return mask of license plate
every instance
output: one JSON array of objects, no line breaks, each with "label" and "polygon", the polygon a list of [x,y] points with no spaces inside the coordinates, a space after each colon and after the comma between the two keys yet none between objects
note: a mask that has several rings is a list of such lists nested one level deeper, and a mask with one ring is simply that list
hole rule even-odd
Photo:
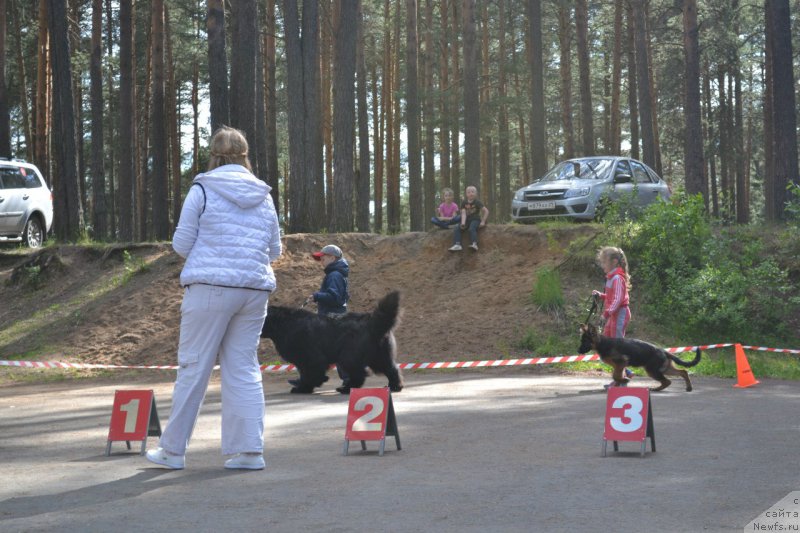
[{"label": "license plate", "polygon": [[555,209],[555,201],[543,201],[541,202],[528,202],[528,210],[540,210]]}]

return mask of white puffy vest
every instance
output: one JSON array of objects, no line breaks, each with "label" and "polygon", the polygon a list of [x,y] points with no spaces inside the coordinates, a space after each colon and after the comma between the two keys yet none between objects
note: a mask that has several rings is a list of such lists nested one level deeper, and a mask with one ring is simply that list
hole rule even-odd
[{"label": "white puffy vest", "polygon": [[182,286],[198,283],[213,285],[273,291],[276,287],[276,280],[270,264],[270,255],[276,255],[275,250],[270,254],[270,240],[276,230],[277,220],[271,198],[267,192],[262,201],[251,207],[242,207],[216,191],[217,184],[213,182],[212,173],[207,173],[208,181],[202,177],[197,179],[204,187],[206,197],[205,209],[199,217],[199,228],[197,238],[188,256],[180,278]]}]

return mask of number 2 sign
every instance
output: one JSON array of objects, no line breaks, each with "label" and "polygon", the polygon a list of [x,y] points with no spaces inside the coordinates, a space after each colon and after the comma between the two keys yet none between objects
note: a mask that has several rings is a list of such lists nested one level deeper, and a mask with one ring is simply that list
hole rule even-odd
[{"label": "number 2 sign", "polygon": [[605,423],[605,430],[603,438],[603,456],[606,456],[607,441],[613,440],[614,451],[618,451],[618,441],[630,441],[641,442],[641,456],[645,453],[647,437],[651,438],[651,449],[655,453],[654,429],[649,390],[644,388],[610,387],[607,396]]},{"label": "number 2 sign", "polygon": [[115,394],[106,449],[106,456],[110,455],[112,441],[126,441],[127,448],[131,450],[130,441],[142,441],[141,455],[145,452],[147,436],[161,436],[161,429],[156,407],[153,390],[116,390]]},{"label": "number 2 sign", "polygon": [[380,440],[379,456],[383,456],[386,436],[394,436],[396,441],[397,449],[401,449],[398,429],[390,392],[388,387],[382,388],[351,388],[344,447],[344,455],[348,454],[350,440],[361,440],[362,450],[366,450],[366,440]]}]

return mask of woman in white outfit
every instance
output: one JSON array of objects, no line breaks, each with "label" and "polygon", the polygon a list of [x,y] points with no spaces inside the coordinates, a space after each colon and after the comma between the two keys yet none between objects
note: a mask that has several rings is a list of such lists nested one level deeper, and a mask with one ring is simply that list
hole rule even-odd
[{"label": "woman in white outfit", "polygon": [[243,133],[223,126],[211,138],[209,170],[195,178],[184,202],[173,240],[173,250],[187,259],[179,279],[184,288],[178,354],[179,368],[174,388],[171,416],[157,448],[146,453],[149,461],[173,469],[182,469],[185,465],[185,453],[206,392],[211,372],[218,358],[221,369],[222,419],[222,454],[235,456],[225,462],[225,468],[261,470],[266,466],[263,458],[264,402],[262,379],[257,357],[260,334],[266,316],[269,294],[277,287],[270,263],[281,255],[281,246],[278,220],[268,185],[253,175],[248,158],[248,145]]}]

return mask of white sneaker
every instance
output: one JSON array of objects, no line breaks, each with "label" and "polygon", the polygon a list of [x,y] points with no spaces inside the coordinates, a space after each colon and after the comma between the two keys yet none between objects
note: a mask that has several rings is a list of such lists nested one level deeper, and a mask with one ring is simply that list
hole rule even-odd
[{"label": "white sneaker", "polygon": [[453,246],[449,248],[449,251],[461,251],[462,249],[462,248],[461,244],[454,244]]},{"label": "white sneaker", "polygon": [[159,447],[154,450],[148,450],[146,453],[146,459],[151,462],[168,468],[177,470],[184,469],[185,465],[185,455],[175,455],[167,453],[164,449]]},{"label": "white sneaker", "polygon": [[262,455],[250,455],[241,453],[243,454],[238,454],[224,462],[224,467],[227,469],[238,469],[261,470],[265,469],[265,462]]},{"label": "white sneaker", "polygon": [[469,246],[472,250],[477,251],[478,251],[478,247],[477,243],[473,243]]}]

